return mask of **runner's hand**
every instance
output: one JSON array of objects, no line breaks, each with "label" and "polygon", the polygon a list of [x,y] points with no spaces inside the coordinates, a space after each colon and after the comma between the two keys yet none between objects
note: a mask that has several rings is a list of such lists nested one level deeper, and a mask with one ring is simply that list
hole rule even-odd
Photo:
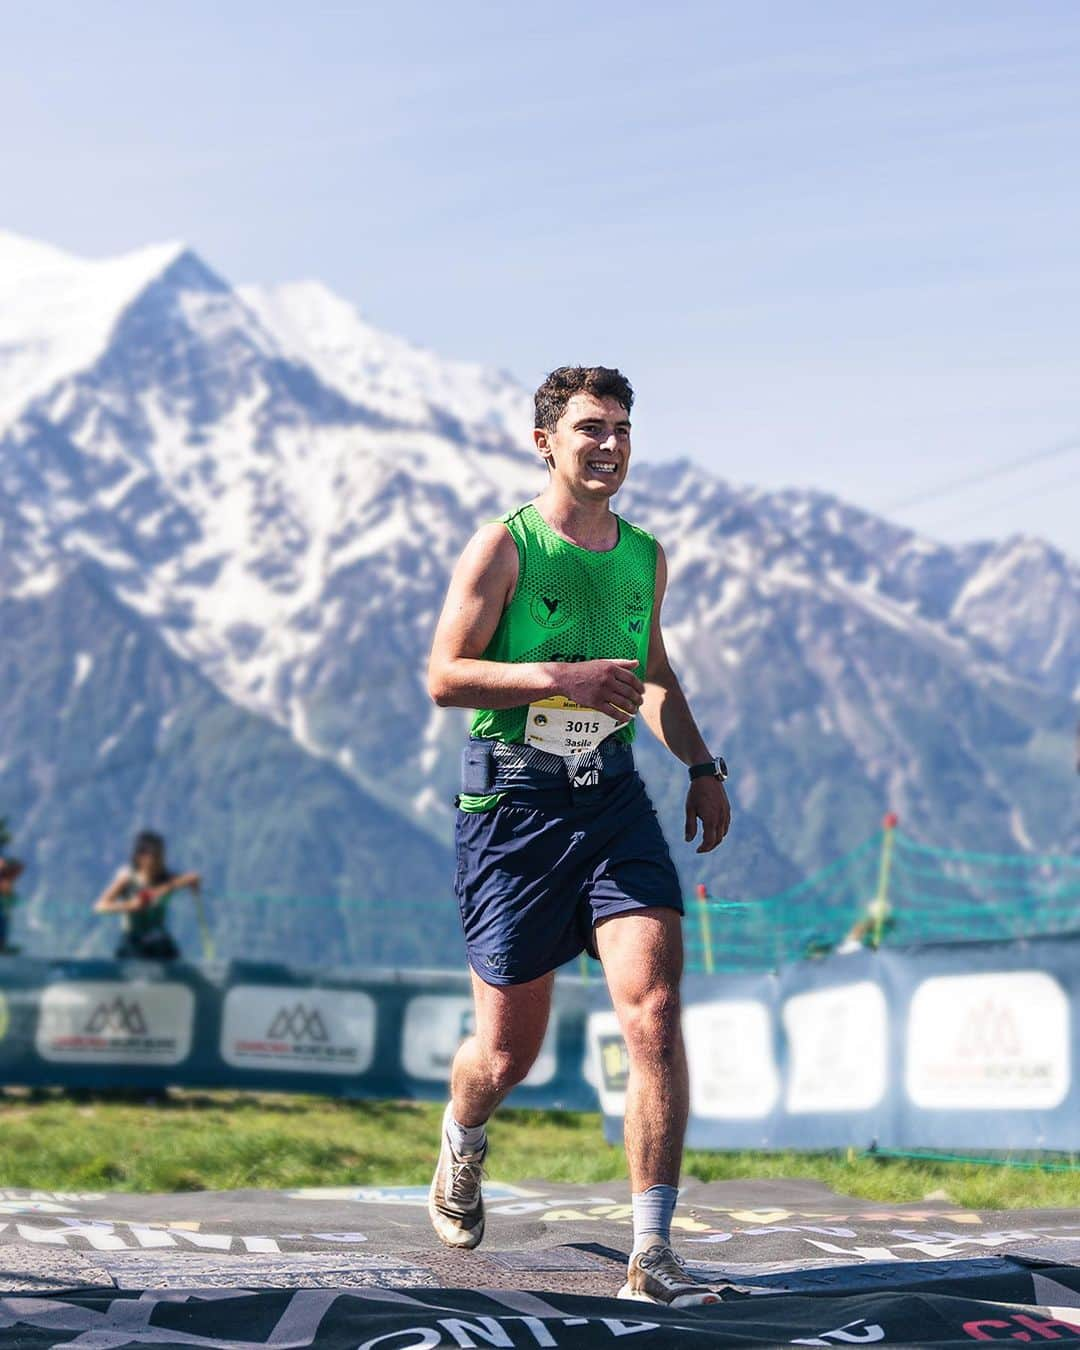
[{"label": "runner's hand", "polygon": [[562,693],[580,706],[590,708],[616,718],[621,723],[628,723],[641,706],[645,687],[637,675],[638,662],[634,660],[600,660],[562,664],[559,674]]},{"label": "runner's hand", "polygon": [[687,794],[685,836],[687,842],[691,842],[696,838],[699,820],[702,827],[702,838],[696,852],[700,854],[710,852],[722,842],[729,828],[731,814],[729,801],[722,780],[712,777],[701,777],[692,781]]}]

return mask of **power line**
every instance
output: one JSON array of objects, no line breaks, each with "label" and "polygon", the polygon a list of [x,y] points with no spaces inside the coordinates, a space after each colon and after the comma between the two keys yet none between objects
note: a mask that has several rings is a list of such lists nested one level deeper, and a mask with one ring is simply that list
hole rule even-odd
[{"label": "power line", "polygon": [[950,517],[936,525],[934,529],[950,529],[1012,507],[1017,501],[1025,501],[1044,495],[1080,480],[1080,473],[1072,473],[1012,495],[1009,499],[1001,499],[994,503],[974,511],[967,512],[959,516]]},{"label": "power line", "polygon": [[888,512],[906,510],[996,478],[1004,476],[1029,465],[1074,452],[1080,448],[1080,440],[1075,438],[1022,455],[998,465],[937,484],[914,495],[885,505],[881,509]]}]

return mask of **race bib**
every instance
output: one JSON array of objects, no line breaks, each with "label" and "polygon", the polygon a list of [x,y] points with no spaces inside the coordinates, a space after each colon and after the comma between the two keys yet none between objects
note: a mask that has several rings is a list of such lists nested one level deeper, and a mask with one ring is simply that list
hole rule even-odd
[{"label": "race bib", "polygon": [[526,723],[525,742],[554,755],[575,761],[595,750],[620,724],[615,718],[590,708],[582,707],[564,696],[556,696],[530,705]]}]

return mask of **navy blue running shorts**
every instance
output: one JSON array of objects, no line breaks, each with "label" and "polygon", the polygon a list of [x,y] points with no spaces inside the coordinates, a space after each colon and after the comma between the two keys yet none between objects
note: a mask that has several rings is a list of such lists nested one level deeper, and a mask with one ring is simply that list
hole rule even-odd
[{"label": "navy blue running shorts", "polygon": [[637,772],[607,778],[587,789],[571,789],[567,782],[542,788],[509,790],[495,807],[480,812],[457,811],[455,892],[459,903],[470,967],[488,984],[501,986],[525,983],[561,966],[586,949],[595,956],[593,926],[610,915],[657,907],[683,912],[680,883],[652,803]]}]

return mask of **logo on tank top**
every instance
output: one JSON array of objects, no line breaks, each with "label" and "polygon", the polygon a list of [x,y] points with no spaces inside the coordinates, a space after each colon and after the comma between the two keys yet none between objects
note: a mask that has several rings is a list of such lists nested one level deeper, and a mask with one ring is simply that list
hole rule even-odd
[{"label": "logo on tank top", "polygon": [[646,600],[640,590],[635,589],[627,596],[625,604],[625,613],[627,617],[627,630],[632,635],[638,635],[643,633],[645,624],[644,615],[647,608]]},{"label": "logo on tank top", "polygon": [[559,630],[571,621],[572,614],[570,605],[565,597],[555,596],[546,591],[534,594],[530,606],[530,614],[537,625],[548,630]]}]

